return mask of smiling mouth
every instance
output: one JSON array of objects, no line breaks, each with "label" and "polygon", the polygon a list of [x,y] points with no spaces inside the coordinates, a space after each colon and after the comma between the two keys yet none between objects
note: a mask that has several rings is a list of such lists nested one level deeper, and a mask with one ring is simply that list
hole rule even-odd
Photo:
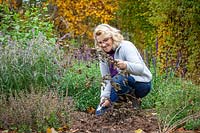
[{"label": "smiling mouth", "polygon": [[109,47],[103,47],[103,49],[107,49]]}]

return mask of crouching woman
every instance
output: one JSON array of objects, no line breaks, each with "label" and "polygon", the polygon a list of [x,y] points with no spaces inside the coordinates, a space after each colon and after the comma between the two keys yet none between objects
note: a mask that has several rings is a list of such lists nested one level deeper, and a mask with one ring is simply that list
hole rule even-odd
[{"label": "crouching woman", "polygon": [[[105,79],[105,85],[101,89],[100,102],[96,110],[96,115],[101,115],[105,113],[111,107],[112,103],[121,101],[123,96],[129,94],[133,96],[132,103],[134,108],[139,108],[140,103],[140,99],[144,97],[149,93],[151,89],[151,85],[152,75],[148,68],[145,64],[140,54],[137,49],[132,42],[125,40],[119,30],[107,24],[101,24],[96,27],[94,31],[94,35],[95,45],[97,49],[100,49],[105,56],[100,60],[100,69],[102,77]],[[111,78],[105,78],[109,76]]]}]

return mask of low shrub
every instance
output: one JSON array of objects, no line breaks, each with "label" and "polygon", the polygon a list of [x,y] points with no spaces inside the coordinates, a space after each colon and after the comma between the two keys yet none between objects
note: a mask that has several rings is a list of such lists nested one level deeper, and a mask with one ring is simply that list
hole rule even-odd
[{"label": "low shrub", "polygon": [[29,87],[37,88],[38,86],[43,87],[47,86],[48,88],[57,86],[61,77],[65,70],[62,66],[62,65],[65,61],[64,59],[63,61],[64,53],[61,49],[60,49],[54,45],[52,45],[53,42],[47,40],[41,33],[38,37],[27,41],[27,46],[23,47],[23,44],[17,43],[13,41],[9,43],[5,46],[0,45],[0,93],[5,93],[9,94],[13,92],[13,91],[24,90],[31,88]]},{"label": "low shrub", "polygon": [[18,93],[16,93],[8,98],[6,95],[1,95],[0,98],[0,106],[1,104],[0,113],[0,128],[12,130],[19,132],[45,132],[47,128],[51,128],[52,127],[57,129],[57,128],[65,126],[69,126],[71,121],[70,118],[70,112],[73,111],[73,105],[71,100],[70,100],[66,97],[60,98],[60,94],[55,91],[52,90],[48,91],[33,91],[36,90],[42,90],[42,88],[38,89],[32,88],[31,92],[21,91]]},{"label": "low shrub", "polygon": [[93,63],[89,61],[79,61],[75,63],[74,64],[71,68],[69,68],[64,76],[60,90],[63,90],[68,91],[68,95],[73,97],[75,104],[75,105],[78,110],[85,111],[90,107],[96,108],[96,107],[99,102],[100,91],[101,77],[99,67],[97,63]]}]

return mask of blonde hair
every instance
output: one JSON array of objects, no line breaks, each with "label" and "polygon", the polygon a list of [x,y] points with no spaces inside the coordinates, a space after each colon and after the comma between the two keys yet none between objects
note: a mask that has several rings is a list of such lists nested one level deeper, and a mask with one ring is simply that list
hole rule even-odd
[{"label": "blonde hair", "polygon": [[94,36],[95,43],[95,47],[98,49],[102,49],[98,46],[98,43],[96,37],[98,36],[102,36],[103,38],[112,37],[113,41],[113,47],[112,49],[114,50],[119,46],[120,42],[124,39],[120,32],[121,31],[107,24],[101,24],[99,25],[95,28],[93,36]]}]

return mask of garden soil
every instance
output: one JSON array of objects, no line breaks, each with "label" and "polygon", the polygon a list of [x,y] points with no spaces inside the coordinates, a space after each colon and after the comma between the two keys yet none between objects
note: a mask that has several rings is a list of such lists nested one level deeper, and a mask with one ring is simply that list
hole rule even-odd
[{"label": "garden soil", "polygon": [[152,110],[146,109],[142,109],[134,110],[128,103],[120,106],[116,106],[114,107],[109,111],[105,114],[101,116],[95,116],[94,111],[84,112],[74,112],[72,115],[72,119],[71,132],[80,133],[155,133],[159,131],[158,124],[155,111],[151,109]]}]

